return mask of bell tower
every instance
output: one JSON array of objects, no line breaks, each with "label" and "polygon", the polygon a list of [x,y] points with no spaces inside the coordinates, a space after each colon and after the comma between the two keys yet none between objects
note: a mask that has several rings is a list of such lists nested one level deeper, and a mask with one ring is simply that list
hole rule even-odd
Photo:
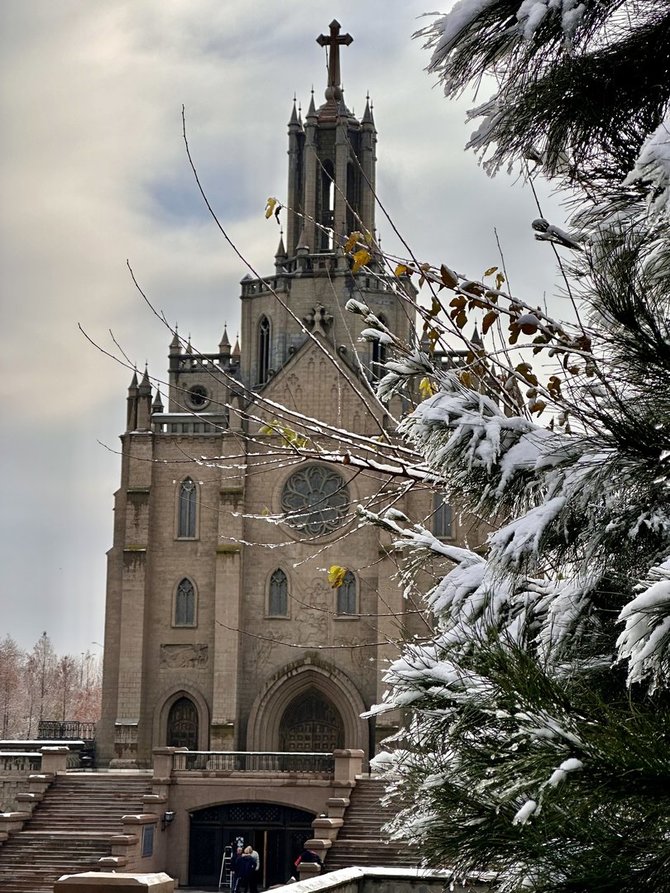
[{"label": "bell tower", "polygon": [[357,120],[346,106],[341,81],[340,48],[354,42],[350,34],[340,34],[340,24],[334,19],[328,35],[320,34],[316,41],[328,52],[328,80],[325,92],[325,102],[316,109],[313,92],[304,126],[294,107],[289,124],[289,166],[287,240],[286,246],[288,257],[293,257],[299,249],[307,248],[312,253],[333,251],[354,229],[374,233],[375,150],[377,135],[368,98],[363,119]]},{"label": "bell tower", "polygon": [[410,281],[402,282],[403,298],[397,296],[398,283],[373,246],[366,267],[353,273],[351,256],[342,249],[349,235],[357,230],[370,245],[375,246],[376,162],[377,133],[369,95],[360,120],[346,106],[341,80],[340,50],[354,42],[335,19],[330,23],[328,34],[320,34],[315,40],[327,53],[327,80],[323,103],[317,107],[313,91],[304,122],[294,99],[288,126],[288,182],[282,217],[286,222],[286,233],[280,239],[272,275],[252,279],[249,275],[242,280],[241,379],[253,390],[263,390],[313,336],[317,336],[358,375],[374,378],[381,374],[385,349],[378,344],[360,343],[361,321],[344,310],[350,297],[367,303],[380,320],[400,337],[411,341],[414,317],[405,300],[415,297]]}]

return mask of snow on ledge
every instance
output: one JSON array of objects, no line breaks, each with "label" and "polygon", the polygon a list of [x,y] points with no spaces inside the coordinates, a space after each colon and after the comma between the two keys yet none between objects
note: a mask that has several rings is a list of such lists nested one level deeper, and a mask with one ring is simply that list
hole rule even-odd
[{"label": "snow on ledge", "polygon": [[[442,892],[448,883],[452,881],[453,877],[452,871],[417,868],[379,867],[352,867],[338,870],[304,880],[292,882],[273,889],[273,893],[322,893],[335,890],[352,885],[362,893],[366,879],[390,880],[401,883],[395,889],[402,889],[402,881],[412,882],[418,880],[428,881],[433,880]],[[482,875],[468,879],[467,889],[456,883],[450,889],[457,893],[484,893],[489,890],[487,880],[491,879]]]}]

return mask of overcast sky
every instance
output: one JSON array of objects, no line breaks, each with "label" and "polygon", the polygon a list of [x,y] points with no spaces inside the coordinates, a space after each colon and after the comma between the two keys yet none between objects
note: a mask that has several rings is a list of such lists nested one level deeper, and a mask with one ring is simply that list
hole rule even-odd
[{"label": "overcast sky", "polygon": [[[118,435],[123,431],[129,372],[89,346],[76,324],[109,348],[109,329],[134,363],[164,377],[169,337],[137,295],[125,267],[128,258],[147,296],[204,352],[215,351],[226,321],[232,338],[238,326],[239,281],[246,271],[210,222],[189,171],[181,137],[181,106],[186,107],[191,148],[210,199],[234,240],[259,270],[271,272],[279,230],[263,213],[267,196],[286,194],[286,128],[295,92],[305,111],[313,84],[318,105],[326,83],[325,56],[315,39],[335,16],[355,39],[341,54],[346,103],[360,116],[369,89],[378,130],[378,188],[383,202],[419,257],[445,263],[474,278],[499,261],[493,228],[499,231],[514,291],[535,302],[554,291],[554,270],[548,246],[533,242],[530,221],[538,216],[531,193],[512,175],[489,180],[464,146],[472,126],[465,123],[466,101],[449,104],[424,70],[429,55],[412,36],[431,0],[60,0],[1,0],[0,9],[2,95],[0,280],[2,284],[2,501],[0,638],[8,633],[28,649],[46,629],[58,653],[82,653],[103,641],[106,552],[112,541],[112,496],[119,480]],[[394,247],[389,227],[377,213],[384,246]],[[562,220],[556,200],[544,199],[551,220]]]}]

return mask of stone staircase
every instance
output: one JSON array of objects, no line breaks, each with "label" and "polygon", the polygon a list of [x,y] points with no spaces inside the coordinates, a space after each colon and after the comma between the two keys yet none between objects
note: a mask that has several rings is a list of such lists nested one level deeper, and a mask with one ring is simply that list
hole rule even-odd
[{"label": "stone staircase", "polygon": [[353,866],[382,866],[415,867],[420,863],[420,855],[416,848],[398,841],[389,841],[388,836],[380,829],[393,817],[393,811],[387,807],[380,806],[385,786],[383,779],[358,779],[350,795],[350,803],[345,812],[343,826],[328,852],[325,861],[325,870],[330,871]]},{"label": "stone staircase", "polygon": [[14,832],[0,848],[0,890],[4,893],[52,893],[54,883],[61,875],[96,870],[98,860],[111,852],[110,838],[122,831],[121,815],[143,813],[143,795],[151,793],[151,780],[145,776],[83,773],[79,775],[58,775],[21,831]]}]

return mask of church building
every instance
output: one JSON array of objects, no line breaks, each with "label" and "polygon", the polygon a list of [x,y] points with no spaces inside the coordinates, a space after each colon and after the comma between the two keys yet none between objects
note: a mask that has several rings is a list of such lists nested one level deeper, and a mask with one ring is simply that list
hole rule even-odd
[{"label": "church building", "polygon": [[[334,21],[318,41],[328,54],[328,80],[322,104],[311,101],[304,120],[294,102],[288,125],[288,187],[281,217],[285,230],[264,277],[241,279],[241,337],[232,346],[226,330],[213,353],[199,353],[175,334],[169,347],[167,392],[161,395],[148,376],[134,377],[128,392],[126,430],[122,435],[121,483],[115,497],[114,537],[108,563],[102,719],[97,734],[97,764],[125,768],[150,766],[154,747],[175,746],[195,751],[328,752],[341,748],[361,748],[368,759],[392,728],[393,717],[380,724],[360,716],[383,696],[383,672],[401,637],[426,634],[428,622],[417,605],[403,596],[396,575],[400,556],[384,533],[359,521],[357,505],[382,508],[387,480],[378,474],[291,452],[289,438],[306,436],[321,454],[343,446],[332,437],[332,428],[378,438],[392,428],[386,413],[369,399],[371,382],[380,374],[384,346],[358,339],[364,325],[344,307],[351,297],[363,302],[400,338],[414,338],[410,295],[398,298],[398,281],[374,259],[357,273],[342,246],[351,230],[374,233],[377,131],[369,99],[360,120],[346,106],[341,85],[340,53],[353,39]],[[415,520],[431,519],[439,536],[459,539],[458,520],[427,491],[414,486],[395,505]],[[346,569],[341,586],[332,589],[326,572],[332,564]],[[310,418],[324,422],[323,435],[314,432]],[[218,337],[223,320],[212,320]]]}]

